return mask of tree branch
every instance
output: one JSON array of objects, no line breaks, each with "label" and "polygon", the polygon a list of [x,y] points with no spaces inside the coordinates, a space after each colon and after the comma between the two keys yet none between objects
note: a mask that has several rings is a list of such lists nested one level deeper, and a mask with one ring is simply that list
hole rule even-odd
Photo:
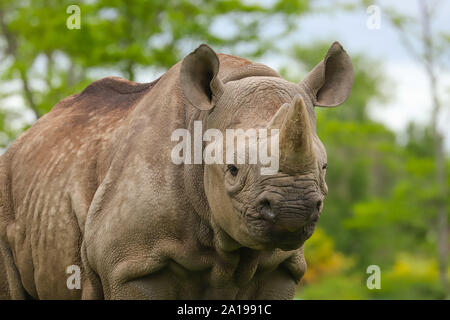
[{"label": "tree branch", "polygon": [[[0,25],[2,29],[2,32],[5,37],[7,46],[6,54],[12,56],[16,61],[18,60],[17,53],[17,40],[14,34],[9,30],[4,16],[4,12],[0,9]],[[37,118],[39,118],[40,114],[34,99],[34,97],[31,89],[29,83],[26,70],[20,69],[19,72],[25,98],[29,106]]]},{"label": "tree branch", "polygon": [[19,71],[26,100],[27,101],[29,106],[34,113],[37,119],[41,116],[36,104],[34,100],[34,97],[31,88],[30,88],[28,79],[26,71],[22,70]]}]

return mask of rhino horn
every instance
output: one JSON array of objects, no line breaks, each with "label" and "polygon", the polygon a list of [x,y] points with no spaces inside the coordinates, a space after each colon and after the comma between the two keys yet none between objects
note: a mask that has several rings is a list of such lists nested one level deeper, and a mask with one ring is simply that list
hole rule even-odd
[{"label": "rhino horn", "polygon": [[279,138],[280,164],[281,171],[288,173],[297,173],[302,171],[309,167],[314,162],[313,137],[308,111],[302,97],[298,93],[290,104],[283,105],[274,116],[270,123],[270,127],[277,127],[280,129]]}]

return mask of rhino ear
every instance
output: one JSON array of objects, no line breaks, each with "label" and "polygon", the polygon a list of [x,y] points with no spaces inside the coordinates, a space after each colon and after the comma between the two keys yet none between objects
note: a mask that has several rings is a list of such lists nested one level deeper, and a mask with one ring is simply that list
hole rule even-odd
[{"label": "rhino ear", "polygon": [[180,84],[184,95],[188,101],[192,106],[201,110],[211,110],[214,106],[214,102],[219,99],[223,92],[223,82],[218,78],[219,66],[219,60],[217,55],[208,45],[202,44],[194,51],[184,58],[181,68],[180,75]]},{"label": "rhino ear", "polygon": [[306,77],[301,83],[301,84],[305,86],[313,98],[314,105],[324,107],[332,107],[337,106],[345,101],[350,94],[354,79],[353,66],[350,58],[339,42],[334,42],[330,47],[325,57]]}]

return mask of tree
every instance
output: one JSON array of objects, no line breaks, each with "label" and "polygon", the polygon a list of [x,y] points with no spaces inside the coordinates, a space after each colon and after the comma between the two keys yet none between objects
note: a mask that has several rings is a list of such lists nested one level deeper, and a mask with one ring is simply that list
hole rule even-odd
[{"label": "tree", "polygon": [[[79,92],[97,77],[108,75],[118,75],[134,81],[138,73],[154,76],[171,66],[201,42],[206,42],[220,50],[245,53],[247,57],[259,56],[271,48],[273,39],[294,29],[294,18],[309,12],[309,1],[303,0],[290,1],[278,0],[269,5],[251,4],[243,0],[220,0],[216,1],[202,0],[138,0],[128,1],[84,0],[76,2],[65,0],[2,0],[0,4],[0,47],[1,67],[0,103],[11,104],[11,97],[20,97],[24,105],[38,118],[46,113],[61,99],[71,94]],[[2,109],[0,116],[3,132],[7,134],[7,141],[13,140],[25,127],[12,130],[11,125],[11,113]],[[80,29],[67,29],[66,20],[71,16],[66,11],[69,5],[78,4],[81,14]],[[283,15],[281,32],[267,37],[261,36],[261,29],[278,15]],[[230,29],[223,33],[223,28]]]},{"label": "tree", "polygon": [[[429,125],[431,129],[431,136],[434,147],[434,162],[435,170],[434,179],[437,191],[431,204],[436,210],[436,228],[438,236],[438,250],[439,270],[441,282],[448,293],[449,291],[447,276],[448,260],[448,232],[449,228],[448,217],[448,209],[446,205],[448,194],[446,164],[446,159],[444,151],[444,137],[439,127],[438,120],[442,113],[442,103],[439,95],[438,90],[440,72],[444,66],[444,59],[449,53],[449,47],[448,34],[441,34],[434,32],[432,22],[435,15],[439,7],[438,2],[434,2],[433,6],[424,0],[418,0],[417,2],[420,15],[418,19],[402,15],[392,9],[388,10],[388,17],[398,32],[403,44],[411,54],[414,59],[423,67],[429,83],[430,99],[430,104],[433,108]],[[415,26],[419,26],[419,32],[417,32]]]}]

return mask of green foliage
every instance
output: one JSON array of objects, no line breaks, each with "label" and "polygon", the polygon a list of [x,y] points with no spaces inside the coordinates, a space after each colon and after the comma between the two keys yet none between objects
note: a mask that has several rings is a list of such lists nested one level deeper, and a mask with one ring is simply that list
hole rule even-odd
[{"label": "green foliage", "polygon": [[[67,0],[3,0],[0,4],[0,56],[2,60],[0,72],[0,104],[9,104],[8,98],[18,94],[22,97],[21,104],[30,109],[36,117],[44,115],[62,98],[80,91],[101,74],[119,75],[134,81],[138,72],[148,74],[146,82],[176,63],[193,47],[203,42],[210,44],[216,49],[240,54],[240,48],[245,47],[245,56],[252,57],[261,55],[269,50],[271,41],[277,34],[262,39],[259,35],[265,24],[278,15],[284,16],[280,34],[288,33],[294,26],[291,21],[305,13],[309,6],[309,1],[275,1],[266,6],[241,0],[188,0],[138,0],[128,1],[84,0],[75,2]],[[10,141],[25,128],[12,129],[10,111],[2,107],[0,111],[0,130],[6,134],[6,139],[0,139],[0,147],[7,145],[3,140]],[[65,24],[70,15],[66,10],[72,4],[79,5],[81,12],[81,28],[69,30]]]},{"label": "green foliage", "polygon": [[382,292],[372,292],[373,298],[382,297],[385,299],[394,299],[400,297],[403,299],[445,299],[446,295],[438,281],[438,267],[435,259],[417,255],[413,256],[405,253],[398,253],[393,266],[384,276],[382,282]]}]

